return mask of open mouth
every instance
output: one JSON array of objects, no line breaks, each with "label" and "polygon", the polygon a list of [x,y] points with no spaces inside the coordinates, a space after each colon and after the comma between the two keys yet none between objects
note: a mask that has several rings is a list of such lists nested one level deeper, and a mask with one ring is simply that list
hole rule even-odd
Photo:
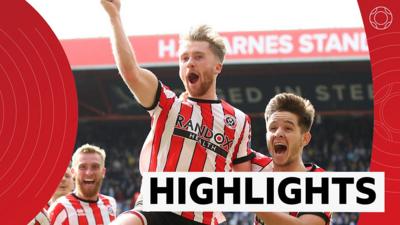
[{"label": "open mouth", "polygon": [[83,180],[83,183],[88,185],[95,184],[95,180]]},{"label": "open mouth", "polygon": [[279,143],[274,145],[274,149],[276,154],[282,154],[286,152],[287,148],[288,147],[284,144]]},{"label": "open mouth", "polygon": [[196,74],[192,72],[188,74],[188,81],[192,84],[197,82],[199,78],[200,77]]}]

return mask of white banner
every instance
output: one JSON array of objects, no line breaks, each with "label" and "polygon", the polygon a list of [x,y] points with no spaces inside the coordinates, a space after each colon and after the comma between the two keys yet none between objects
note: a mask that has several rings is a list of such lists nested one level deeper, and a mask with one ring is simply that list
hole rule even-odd
[{"label": "white banner", "polygon": [[155,172],[143,174],[142,186],[143,204],[143,211],[239,211],[254,212],[259,211],[282,212],[296,211],[309,212],[384,212],[384,172],[277,172],[273,173],[265,172],[208,173],[186,172]]}]

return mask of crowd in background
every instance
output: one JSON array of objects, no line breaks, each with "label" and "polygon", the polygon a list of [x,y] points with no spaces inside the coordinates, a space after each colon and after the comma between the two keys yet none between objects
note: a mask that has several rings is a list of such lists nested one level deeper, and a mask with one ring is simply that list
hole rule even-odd
[{"label": "crowd in background", "polygon": [[[134,194],[139,192],[141,183],[141,177],[138,163],[140,151],[150,127],[150,120],[144,121],[126,121],[80,122],[76,146],[88,143],[97,145],[106,150],[107,154],[106,163],[107,172],[102,188],[102,193],[113,197],[117,200],[118,208],[120,212],[130,209],[133,205]],[[331,116],[317,117],[312,130],[312,142],[304,149],[303,162],[312,162],[329,171],[367,171],[369,166],[372,146],[372,138],[373,120],[372,116]],[[252,120],[252,148],[267,155],[265,140],[265,123],[263,118],[257,118]],[[248,225],[253,223],[253,214],[245,212],[225,213],[229,225]],[[338,225],[356,225],[359,213],[335,213],[331,224]]]}]

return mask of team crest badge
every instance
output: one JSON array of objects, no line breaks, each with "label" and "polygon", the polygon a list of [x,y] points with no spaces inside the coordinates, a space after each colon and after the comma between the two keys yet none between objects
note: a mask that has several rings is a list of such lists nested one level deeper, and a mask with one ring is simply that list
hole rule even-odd
[{"label": "team crest badge", "polygon": [[226,114],[224,120],[226,126],[231,129],[235,129],[236,127],[236,118],[233,116],[229,114]]},{"label": "team crest badge", "polygon": [[77,216],[85,216],[86,215],[83,209],[77,209],[76,212],[77,212]]}]

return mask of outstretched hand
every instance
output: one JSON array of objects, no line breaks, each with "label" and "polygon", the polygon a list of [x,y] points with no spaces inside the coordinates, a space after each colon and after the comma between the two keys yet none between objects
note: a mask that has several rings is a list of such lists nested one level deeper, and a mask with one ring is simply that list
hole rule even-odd
[{"label": "outstretched hand", "polygon": [[119,16],[121,4],[120,0],[101,0],[101,3],[105,10],[108,14],[110,18],[112,17]]}]

